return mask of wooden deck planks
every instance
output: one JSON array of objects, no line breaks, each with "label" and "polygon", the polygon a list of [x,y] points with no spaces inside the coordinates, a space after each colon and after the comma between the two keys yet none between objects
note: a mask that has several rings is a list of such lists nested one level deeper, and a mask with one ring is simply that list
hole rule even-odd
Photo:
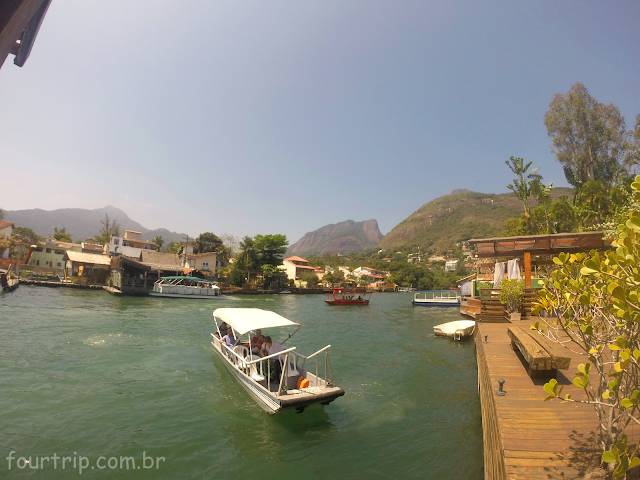
[{"label": "wooden deck planks", "polygon": [[[512,349],[507,329],[511,324],[479,323],[476,341],[478,359],[483,419],[483,428],[496,425],[500,435],[496,439],[495,432],[485,433],[485,478],[508,479],[580,479],[594,456],[599,458],[600,452],[595,442],[597,425],[597,419],[593,406],[569,403],[561,404],[558,400],[545,402],[544,379],[529,378],[523,356]],[[573,368],[563,373],[558,371],[557,380],[564,388],[563,393],[571,393],[574,399],[586,398],[585,394],[572,384],[573,374],[579,363],[584,363],[584,357],[563,349],[565,355],[571,358]],[[499,386],[498,379],[504,379],[505,396],[496,396],[495,391]],[[632,429],[629,436],[636,442],[640,438],[640,429]],[[526,329],[529,325],[528,320],[516,324]],[[496,453],[486,450],[498,448],[501,459],[496,458]],[[485,415],[493,417],[484,419]],[[492,461],[487,464],[488,457]],[[488,338],[485,344],[485,334]]]}]

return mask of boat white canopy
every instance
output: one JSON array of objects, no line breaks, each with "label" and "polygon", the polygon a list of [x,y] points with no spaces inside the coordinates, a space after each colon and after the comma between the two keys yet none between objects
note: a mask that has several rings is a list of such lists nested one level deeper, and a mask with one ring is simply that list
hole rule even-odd
[{"label": "boat white canopy", "polygon": [[274,312],[256,308],[220,308],[213,311],[213,316],[231,326],[235,332],[241,335],[253,330],[270,328],[296,326],[296,331],[300,328],[299,324],[291,321]]}]

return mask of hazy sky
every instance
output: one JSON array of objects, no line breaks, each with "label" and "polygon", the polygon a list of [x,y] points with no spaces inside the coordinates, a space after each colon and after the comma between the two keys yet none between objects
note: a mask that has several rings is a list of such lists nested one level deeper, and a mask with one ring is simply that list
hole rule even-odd
[{"label": "hazy sky", "polygon": [[162,227],[195,235],[205,231],[242,235],[285,233],[292,243],[305,233],[336,221],[377,219],[383,235],[425,203],[458,187],[488,193],[504,193],[513,176],[504,163],[512,154],[533,161],[547,182],[567,186],[542,120],[553,95],[580,81],[599,102],[617,104],[631,129],[640,110],[640,1],[355,1],[53,0],[26,66],[18,69],[10,55],[0,72],[0,207],[6,210],[117,206],[148,229]]}]

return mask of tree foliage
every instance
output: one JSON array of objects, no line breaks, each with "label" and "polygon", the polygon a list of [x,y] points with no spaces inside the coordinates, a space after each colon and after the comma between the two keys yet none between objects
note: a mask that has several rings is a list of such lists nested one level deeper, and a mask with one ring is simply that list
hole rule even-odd
[{"label": "tree foliage", "polygon": [[320,281],[318,276],[313,272],[306,272],[301,276],[301,280],[305,282],[307,286],[307,288],[315,288],[318,284]]},{"label": "tree foliage", "polygon": [[216,235],[210,232],[201,233],[195,240],[194,245],[194,254],[213,252],[217,252],[223,245],[223,241]]},{"label": "tree foliage", "polygon": [[572,86],[566,94],[555,94],[545,115],[544,121],[558,159],[562,165],[567,181],[579,190],[587,181],[600,181],[609,186],[615,182],[621,170],[625,149],[626,129],[624,119],[615,104],[604,105],[594,99],[583,84],[578,82]]},{"label": "tree foliage", "polygon": [[[635,455],[636,451],[627,447],[624,432],[630,422],[640,425],[638,417],[640,398],[640,274],[637,267],[640,262],[640,211],[633,211],[617,229],[617,237],[611,245],[615,248],[602,255],[595,251],[585,254],[561,254],[554,259],[557,268],[546,282],[534,310],[535,315],[544,310],[554,318],[544,318],[533,327],[552,339],[580,352],[585,358],[585,363],[580,364],[573,383],[585,392],[588,400],[574,400],[569,393],[562,398],[562,387],[553,379],[543,387],[548,394],[547,401],[558,398],[570,402],[585,402],[593,405],[600,423],[599,439],[603,454],[603,462],[616,465],[614,476],[622,477],[630,466],[639,465],[640,461]],[[635,200],[640,200],[640,175],[632,185]]]},{"label": "tree foliage", "polygon": [[61,231],[57,231],[53,234],[53,238],[58,241],[72,243],[73,241],[71,236],[64,231],[62,231],[63,229]]},{"label": "tree foliage", "polygon": [[155,250],[159,252],[164,244],[164,240],[162,236],[156,236],[152,241],[154,244]]},{"label": "tree foliage", "polygon": [[177,254],[179,254],[181,250],[184,245],[184,242],[180,241],[179,242],[171,241],[168,245],[168,253]]},{"label": "tree foliage", "polygon": [[36,245],[41,241],[41,237],[36,234],[32,229],[25,227],[16,227],[13,231],[12,238],[28,246],[32,245]]}]

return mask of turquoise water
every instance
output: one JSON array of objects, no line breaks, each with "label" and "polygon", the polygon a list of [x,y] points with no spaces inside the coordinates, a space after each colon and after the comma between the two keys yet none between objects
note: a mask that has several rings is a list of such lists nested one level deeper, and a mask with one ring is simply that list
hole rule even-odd
[{"label": "turquoise water", "polygon": [[[238,296],[219,301],[117,297],[102,292],[22,286],[12,293],[0,296],[0,478],[164,478],[168,479],[321,478],[405,478],[478,480],[482,474],[482,434],[474,344],[433,337],[433,325],[461,318],[457,309],[412,307],[410,293],[374,294],[368,307],[332,307],[324,304],[322,295]],[[303,325],[294,339],[299,351],[307,355],[328,344],[335,380],[347,393],[327,406],[312,406],[301,414],[285,411],[271,417],[260,409],[215,356],[210,345],[213,307],[257,307],[273,310]],[[124,459],[133,456],[136,467]],[[6,459],[13,450],[11,466]]]}]

